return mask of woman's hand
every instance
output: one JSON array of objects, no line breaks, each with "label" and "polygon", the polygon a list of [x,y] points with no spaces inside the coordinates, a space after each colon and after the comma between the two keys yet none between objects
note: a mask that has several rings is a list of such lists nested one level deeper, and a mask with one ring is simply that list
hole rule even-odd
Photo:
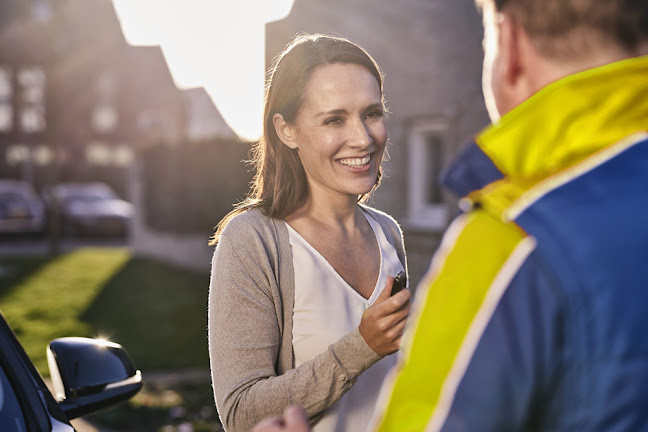
[{"label": "woman's hand", "polygon": [[411,294],[409,290],[404,289],[391,297],[391,291],[394,279],[388,276],[386,286],[374,304],[364,311],[359,328],[360,333],[369,346],[379,355],[384,356],[396,352],[399,348],[400,344],[400,340],[404,331],[406,321],[410,308],[410,302]]},{"label": "woman's hand", "polygon": [[257,424],[252,432],[308,432],[311,430],[304,412],[300,407],[294,406],[290,406],[284,411],[284,415],[266,419]]}]

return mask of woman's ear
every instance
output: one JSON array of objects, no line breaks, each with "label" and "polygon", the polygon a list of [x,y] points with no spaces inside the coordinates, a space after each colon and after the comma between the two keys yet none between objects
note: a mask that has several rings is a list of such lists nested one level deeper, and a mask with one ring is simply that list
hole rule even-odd
[{"label": "woman's ear", "polygon": [[297,149],[298,147],[295,137],[295,131],[294,127],[287,123],[281,114],[275,113],[273,117],[273,124],[277,135],[282,142],[287,146],[292,149]]}]

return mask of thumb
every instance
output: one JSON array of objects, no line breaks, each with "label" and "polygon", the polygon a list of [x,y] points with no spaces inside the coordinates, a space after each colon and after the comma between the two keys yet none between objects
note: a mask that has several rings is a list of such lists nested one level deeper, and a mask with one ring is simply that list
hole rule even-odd
[{"label": "thumb", "polygon": [[385,287],[379,296],[379,300],[384,300],[388,299],[391,295],[391,293],[394,281],[394,277],[390,276],[388,276],[386,282]]},{"label": "thumb", "polygon": [[[290,406],[286,409],[284,414],[286,427],[290,430],[294,430],[299,431],[304,430],[304,431],[308,430],[308,422],[305,413],[301,407],[293,405],[294,406]],[[293,427],[300,427],[296,429],[290,429]]]}]

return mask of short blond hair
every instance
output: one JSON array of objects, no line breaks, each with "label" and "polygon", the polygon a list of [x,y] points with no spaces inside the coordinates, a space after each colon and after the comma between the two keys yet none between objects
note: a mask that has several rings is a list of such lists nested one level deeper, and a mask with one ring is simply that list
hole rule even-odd
[{"label": "short blond hair", "polygon": [[479,7],[492,8],[497,12],[505,12],[521,25],[539,49],[546,55],[554,57],[566,57],[587,54],[595,50],[602,44],[613,44],[632,55],[637,53],[648,41],[648,0],[475,0]]}]

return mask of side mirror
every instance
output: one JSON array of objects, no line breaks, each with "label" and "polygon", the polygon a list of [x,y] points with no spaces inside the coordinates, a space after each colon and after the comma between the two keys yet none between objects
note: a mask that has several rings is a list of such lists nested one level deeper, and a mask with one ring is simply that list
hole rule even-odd
[{"label": "side mirror", "polygon": [[47,356],[49,369],[55,393],[55,397],[69,420],[79,417],[128,399],[137,393],[142,388],[142,379],[140,371],[136,370],[126,351],[118,344],[102,340],[77,337],[68,337],[52,340],[47,349]]}]

